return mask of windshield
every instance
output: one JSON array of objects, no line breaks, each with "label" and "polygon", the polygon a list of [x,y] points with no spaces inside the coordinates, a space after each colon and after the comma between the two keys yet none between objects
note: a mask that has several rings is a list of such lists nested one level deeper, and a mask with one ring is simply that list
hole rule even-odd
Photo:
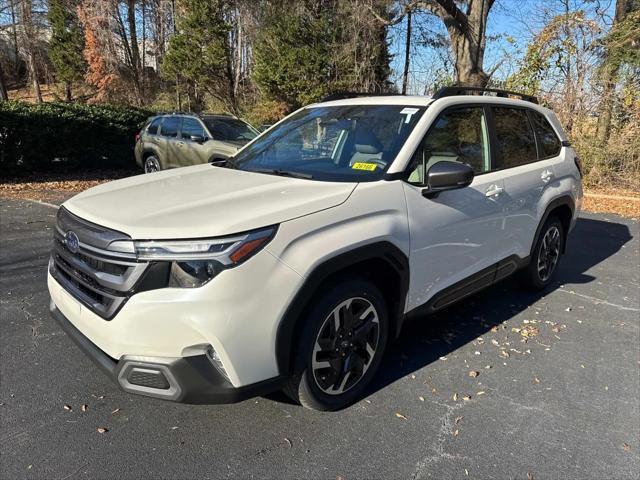
[{"label": "windshield", "polygon": [[233,167],[245,170],[330,181],[360,182],[380,179],[393,161],[426,107],[408,107],[400,105],[358,105],[354,106],[324,106],[307,108],[288,118],[239,153],[233,160]]},{"label": "windshield", "polygon": [[244,144],[254,139],[259,133],[246,123],[238,119],[228,118],[204,117],[203,120],[208,129],[215,140]]}]

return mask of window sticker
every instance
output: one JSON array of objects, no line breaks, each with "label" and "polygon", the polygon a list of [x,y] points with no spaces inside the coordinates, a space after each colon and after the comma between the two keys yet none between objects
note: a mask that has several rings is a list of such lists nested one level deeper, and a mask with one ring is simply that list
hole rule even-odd
[{"label": "window sticker", "polygon": [[406,115],[406,117],[404,123],[406,124],[410,123],[411,119],[412,116],[419,111],[419,108],[414,108],[406,107],[399,113],[402,115]]},{"label": "window sticker", "polygon": [[356,162],[350,167],[353,169],[358,170],[371,171],[375,171],[378,166],[376,163],[360,162]]}]

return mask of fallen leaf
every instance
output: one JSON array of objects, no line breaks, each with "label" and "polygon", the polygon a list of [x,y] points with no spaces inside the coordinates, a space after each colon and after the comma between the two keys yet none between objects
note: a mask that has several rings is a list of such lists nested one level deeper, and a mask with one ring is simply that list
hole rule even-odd
[{"label": "fallen leaf", "polygon": [[289,439],[285,437],[284,439],[288,446],[288,448],[292,448],[292,443]]},{"label": "fallen leaf", "polygon": [[456,425],[465,417],[461,416],[460,416],[455,418],[454,422]]},{"label": "fallen leaf", "polygon": [[396,412],[395,415],[396,417],[401,419],[404,420],[408,420],[407,417],[400,413]]},{"label": "fallen leaf", "polygon": [[497,333],[498,332],[498,328],[499,327],[495,326],[491,328],[491,332]]},{"label": "fallen leaf", "polygon": [[416,377],[413,373],[411,376],[412,379],[415,379]]},{"label": "fallen leaf", "polygon": [[454,400],[452,401],[457,401],[458,399],[458,394],[456,393],[454,393],[452,399]]},{"label": "fallen leaf", "polygon": [[469,474],[468,470],[465,468],[465,475],[468,476]]},{"label": "fallen leaf", "polygon": [[622,446],[625,451],[629,452],[631,449],[630,445],[626,443],[624,443],[623,446]]},{"label": "fallen leaf", "polygon": [[88,405],[84,404],[81,407],[81,411],[84,412],[86,412],[88,408]]},{"label": "fallen leaf", "polygon": [[120,410],[120,408],[117,408],[111,412],[112,416],[114,414],[117,414]]},{"label": "fallen leaf", "polygon": [[509,358],[509,356],[510,356],[508,352],[504,350],[501,350],[498,355],[503,358]]},{"label": "fallen leaf", "polygon": [[470,371],[468,374],[469,377],[475,378],[479,376],[480,372],[476,371]]},{"label": "fallen leaf", "polygon": [[107,428],[103,427],[99,427],[96,429],[98,433],[105,433],[109,431]]},{"label": "fallen leaf", "polygon": [[570,312],[572,309],[572,307],[567,307],[565,310],[565,311]]},{"label": "fallen leaf", "polygon": [[477,396],[484,395],[485,393],[485,391],[480,391],[476,393]]},{"label": "fallen leaf", "polygon": [[540,380],[536,377],[534,377],[533,381],[536,383],[540,383]]},{"label": "fallen leaf", "polygon": [[498,346],[499,346],[499,342],[494,339],[492,339],[491,342],[493,345]]},{"label": "fallen leaf", "polygon": [[463,400],[466,401],[467,401],[471,400],[471,396],[469,395],[465,395],[464,397],[463,395]]},{"label": "fallen leaf", "polygon": [[423,396],[420,396],[418,397],[421,402],[424,402],[425,400]]},{"label": "fallen leaf", "polygon": [[66,404],[63,407],[64,410],[68,411],[72,411],[72,407],[70,405]]},{"label": "fallen leaf", "polygon": [[527,472],[527,480],[534,480],[533,474],[531,472]]},{"label": "fallen leaf", "polygon": [[453,436],[456,437],[458,436],[459,432],[459,430],[457,429],[453,432]]},{"label": "fallen leaf", "polygon": [[525,338],[529,337],[536,336],[539,334],[539,329],[536,327],[529,325],[527,325],[519,332],[521,336],[525,337]]}]

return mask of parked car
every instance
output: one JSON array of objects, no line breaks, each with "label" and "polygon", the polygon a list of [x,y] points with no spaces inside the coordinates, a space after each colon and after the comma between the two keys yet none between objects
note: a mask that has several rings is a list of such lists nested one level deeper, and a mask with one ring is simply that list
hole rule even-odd
[{"label": "parked car", "polygon": [[239,148],[255,138],[259,134],[251,125],[235,117],[223,115],[167,114],[151,118],[136,137],[135,156],[137,164],[144,169],[146,174],[172,168],[207,163],[223,162],[237,152]]},{"label": "parked car", "polygon": [[89,189],[64,203],[58,213],[48,277],[52,315],[81,347],[124,391],[179,402],[233,402],[281,389],[304,406],[320,410],[340,409],[357,400],[378,369],[387,343],[399,335],[406,318],[428,321],[428,315],[516,273],[525,286],[540,289],[550,285],[582,203],[581,166],[554,113],[530,98],[516,99],[499,90],[496,96],[466,94],[468,89],[446,88],[432,98],[416,96],[356,97],[316,104],[298,110],[240,150],[225,168],[203,165],[123,179]]}]

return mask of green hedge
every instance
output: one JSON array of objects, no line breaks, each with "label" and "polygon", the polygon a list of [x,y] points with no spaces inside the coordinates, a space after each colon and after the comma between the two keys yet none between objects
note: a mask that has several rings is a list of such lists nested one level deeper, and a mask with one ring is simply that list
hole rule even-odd
[{"label": "green hedge", "polygon": [[136,134],[144,122],[153,113],[139,108],[108,105],[88,105],[72,103],[55,103],[29,104],[21,102],[0,102],[0,175],[27,173],[37,170],[65,169],[81,167],[110,169],[115,168],[133,168],[135,164],[133,153]]}]

